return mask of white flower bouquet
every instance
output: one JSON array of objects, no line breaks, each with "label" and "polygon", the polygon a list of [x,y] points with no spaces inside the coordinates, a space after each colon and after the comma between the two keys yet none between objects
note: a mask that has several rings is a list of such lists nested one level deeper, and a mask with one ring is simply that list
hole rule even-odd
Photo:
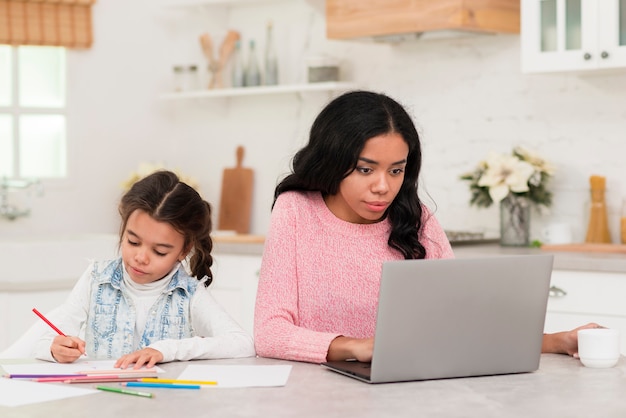
[{"label": "white flower bouquet", "polygon": [[499,203],[507,197],[515,198],[523,197],[540,206],[549,207],[552,202],[552,194],[546,187],[548,182],[554,171],[553,167],[542,158],[521,147],[515,147],[510,155],[491,152],[485,160],[480,162],[476,168],[471,172],[461,175],[460,179],[469,181],[471,194],[470,204],[480,207],[488,207],[495,203]]}]

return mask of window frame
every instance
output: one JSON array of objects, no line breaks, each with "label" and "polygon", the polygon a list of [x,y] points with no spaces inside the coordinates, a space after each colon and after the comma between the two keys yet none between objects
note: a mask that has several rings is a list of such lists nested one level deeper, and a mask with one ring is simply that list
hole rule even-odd
[{"label": "window frame", "polygon": [[[69,158],[70,154],[69,150],[68,119],[68,85],[67,81],[68,73],[68,49],[64,47],[54,47],[64,49],[63,58],[64,96],[64,102],[63,106],[57,107],[35,107],[21,106],[19,102],[20,87],[19,60],[19,45],[4,45],[10,47],[10,78],[9,82],[11,90],[11,100],[9,106],[0,105],[0,114],[9,116],[11,121],[11,125],[12,171],[6,175],[7,178],[18,179],[28,179],[33,177],[22,175],[21,159],[22,153],[20,141],[20,117],[24,115],[48,115],[63,116],[65,125],[64,150],[64,164],[65,166],[61,175],[54,175],[38,176],[37,179],[48,181],[56,181],[68,179],[69,163]],[[23,45],[29,47],[33,47],[33,45]],[[0,176],[4,175],[0,172]]]}]

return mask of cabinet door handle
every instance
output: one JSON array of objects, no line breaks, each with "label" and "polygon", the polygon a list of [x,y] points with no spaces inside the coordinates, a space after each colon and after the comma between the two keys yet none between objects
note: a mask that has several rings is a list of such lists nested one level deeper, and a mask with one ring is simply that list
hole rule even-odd
[{"label": "cabinet door handle", "polygon": [[561,298],[567,295],[567,292],[560,288],[555,286],[551,286],[549,289],[549,297],[560,298]]},{"label": "cabinet door handle", "polygon": [[590,60],[592,57],[593,56],[589,53],[585,53],[583,56],[584,60]]},{"label": "cabinet door handle", "polygon": [[606,51],[602,51],[601,53],[601,57],[604,59],[608,58],[609,57],[609,53]]}]

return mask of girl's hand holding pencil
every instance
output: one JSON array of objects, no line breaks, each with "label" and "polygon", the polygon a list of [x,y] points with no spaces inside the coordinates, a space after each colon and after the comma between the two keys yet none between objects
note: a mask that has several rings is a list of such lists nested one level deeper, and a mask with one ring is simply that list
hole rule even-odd
[{"label": "girl's hand holding pencil", "polygon": [[41,313],[35,308],[31,310],[54,330],[59,334],[53,341],[50,348],[53,358],[60,363],[69,363],[73,362],[81,356],[85,354],[85,347],[86,343],[78,337],[72,337],[65,334]]},{"label": "girl's hand holding pencil", "polygon": [[77,337],[71,336],[62,336],[60,335],[55,337],[50,347],[51,353],[55,360],[60,363],[69,363],[73,362],[85,354],[85,341]]}]

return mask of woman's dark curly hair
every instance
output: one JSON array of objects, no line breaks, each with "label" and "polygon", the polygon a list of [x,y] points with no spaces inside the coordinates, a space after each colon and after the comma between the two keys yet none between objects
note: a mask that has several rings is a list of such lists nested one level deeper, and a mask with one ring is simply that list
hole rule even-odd
[{"label": "woman's dark curly hair", "polygon": [[419,232],[421,228],[422,207],[417,190],[422,157],[420,139],[412,119],[400,104],[386,95],[367,91],[352,91],[339,96],[328,104],[316,118],[310,131],[309,142],[295,154],[292,163],[292,172],[279,183],[274,192],[274,202],[281,193],[292,190],[301,191],[319,191],[324,195],[334,195],[338,192],[341,181],[356,168],[357,162],[367,140],[377,136],[392,133],[398,133],[407,144],[409,149],[403,183],[399,192],[385,214],[389,218],[392,228],[388,242],[391,247],[401,252],[405,259],[425,258],[427,252],[419,240]]}]

